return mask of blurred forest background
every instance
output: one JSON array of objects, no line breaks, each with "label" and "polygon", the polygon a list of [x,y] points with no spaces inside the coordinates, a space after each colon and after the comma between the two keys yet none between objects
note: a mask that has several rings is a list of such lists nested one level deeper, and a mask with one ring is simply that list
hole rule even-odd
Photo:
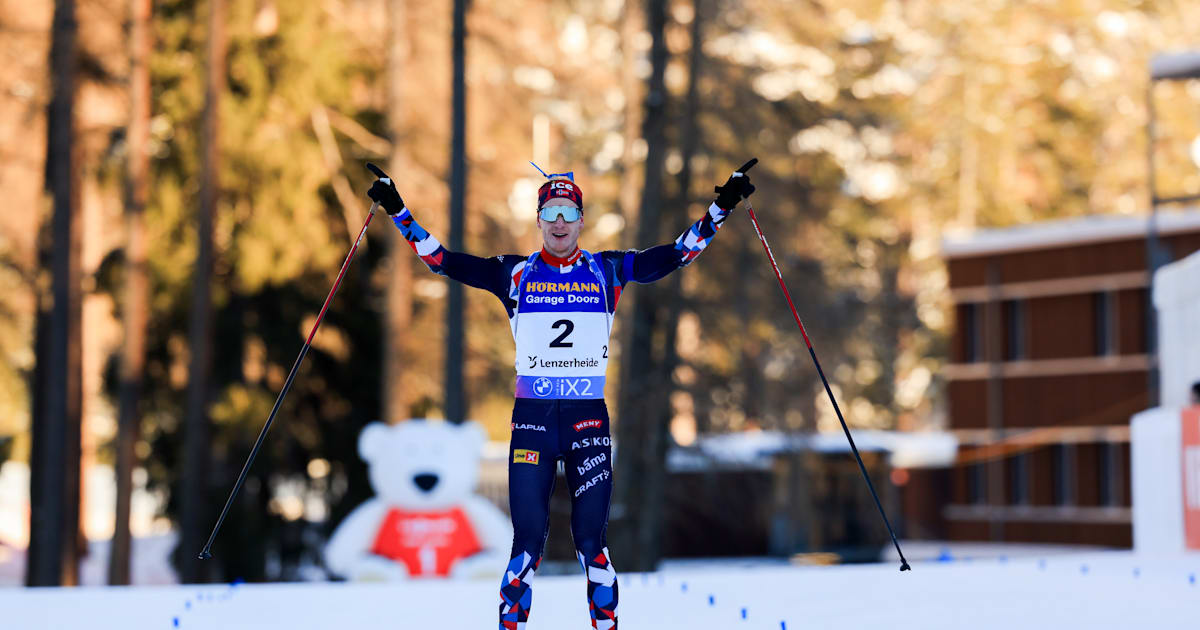
[{"label": "blurred forest background", "polygon": [[[692,0],[486,0],[418,3],[401,0],[0,0],[0,189],[5,193],[0,232],[0,461],[31,464],[32,532],[29,584],[74,583],[79,536],[114,539],[113,583],[128,582],[129,535],[179,529],[181,579],[296,579],[328,531],[370,491],[354,442],[367,421],[446,416],[482,421],[494,440],[506,440],[512,396],[512,343],[503,312],[489,293],[465,291],[459,325],[454,290],[400,247],[388,222],[372,227],[216,546],[217,562],[192,562],[288,372],[366,212],[367,159],[385,165],[423,226],[453,244],[450,206],[463,205],[462,247],[478,255],[531,252],[541,245],[533,221],[539,177],[526,160],[556,171],[573,170],[586,195],[585,249],[644,247],[674,239],[705,207],[734,166],[757,155],[755,206],[851,426],[911,430],[938,426],[948,315],[940,240],[945,231],[1094,213],[1145,213],[1147,68],[1151,55],[1200,42],[1200,4],[1180,1]],[[754,430],[821,431],[838,427],[748,221],[735,215],[697,266],[651,288],[635,288],[617,319],[609,403],[626,453],[617,476],[617,504],[631,520],[653,504],[653,484],[642,487],[670,441],[687,446],[699,435]],[[1188,159],[1193,133],[1163,135],[1160,193],[1200,193],[1200,176]],[[1195,128],[1200,85],[1190,82],[1158,87],[1160,125]],[[116,520],[80,523],[79,497],[97,468],[116,478]],[[29,536],[28,514],[0,514],[0,540],[21,547]],[[154,520],[129,522],[133,486],[157,496]],[[464,109],[455,108],[454,42],[462,44]],[[453,168],[457,139],[466,169]]]}]

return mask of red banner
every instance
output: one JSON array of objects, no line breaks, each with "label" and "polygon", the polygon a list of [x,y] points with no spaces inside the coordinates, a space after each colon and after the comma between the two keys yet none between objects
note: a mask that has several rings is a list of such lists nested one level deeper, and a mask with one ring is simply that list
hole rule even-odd
[{"label": "red banner", "polygon": [[1200,406],[1193,406],[1182,411],[1182,449],[1181,453],[1185,540],[1185,545],[1188,549],[1200,550]]}]

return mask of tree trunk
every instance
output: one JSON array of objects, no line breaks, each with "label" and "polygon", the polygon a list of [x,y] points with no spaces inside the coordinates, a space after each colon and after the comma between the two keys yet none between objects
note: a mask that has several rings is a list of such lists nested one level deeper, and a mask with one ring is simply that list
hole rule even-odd
[{"label": "tree trunk", "polygon": [[51,268],[52,272],[52,304],[48,316],[39,317],[39,323],[48,325],[45,334],[39,329],[39,362],[35,393],[41,397],[35,416],[36,485],[32,488],[30,561],[27,571],[28,585],[74,585],[78,583],[79,535],[79,486],[81,383],[81,305],[78,171],[74,140],[74,104],[77,61],[75,3],[71,0],[57,0],[54,11],[50,60],[52,95],[47,114],[48,142],[45,185],[53,200]]},{"label": "tree trunk", "polygon": [[[388,229],[391,236],[387,268],[389,276],[386,299],[385,330],[386,345],[382,384],[384,415],[386,422],[409,417],[412,400],[408,388],[401,385],[405,367],[413,364],[412,346],[406,341],[413,333],[411,327],[413,310],[412,295],[413,255],[402,235],[396,229]],[[387,0],[389,39],[387,55],[387,74],[388,96],[387,121],[391,143],[389,171],[403,191],[402,183],[407,183],[407,169],[403,161],[403,95],[405,66],[408,59],[405,0]]]},{"label": "tree trunk", "polygon": [[639,138],[639,126],[640,102],[638,98],[640,92],[636,69],[638,56],[635,43],[643,17],[639,8],[639,0],[624,0],[620,26],[620,35],[622,58],[621,70],[622,92],[624,97],[623,146],[621,165],[623,183],[618,194],[618,207],[627,223],[632,221],[635,216],[637,197],[634,175],[638,159],[634,151],[634,144]]},{"label": "tree trunk", "polygon": [[[618,453],[614,510],[619,527],[614,540],[617,562],[622,562],[628,571],[651,571],[657,563],[660,550],[656,544],[661,528],[661,503],[667,434],[665,421],[655,415],[653,398],[666,395],[660,384],[646,378],[646,367],[653,365],[653,335],[659,301],[651,290],[634,294],[630,333],[622,347],[617,430]],[[638,216],[637,245],[644,248],[658,241],[666,142],[665,133],[667,96],[664,80],[667,52],[665,42],[666,0],[647,0],[647,16],[653,43],[651,53],[652,72],[648,81],[643,128],[648,150],[645,166],[645,183]]]},{"label": "tree trunk", "polygon": [[153,0],[130,0],[131,58],[129,88],[131,109],[127,138],[128,153],[126,193],[127,234],[124,318],[124,343],[121,356],[118,431],[116,442],[116,504],[108,580],[112,585],[126,585],[131,583],[130,564],[131,543],[130,520],[133,469],[137,466],[135,448],[140,436],[141,416],[138,409],[143,381],[149,301],[144,213],[148,192],[150,98],[149,57],[151,52],[150,21]]},{"label": "tree trunk", "polygon": [[[466,180],[465,137],[465,48],[466,32],[465,19],[468,0],[455,0],[453,22],[452,153],[451,162],[449,250],[462,252],[464,236],[464,203]],[[462,284],[452,281],[448,287],[445,365],[445,413],[447,420],[460,424],[465,418],[466,406],[463,377],[464,300]]]},{"label": "tree trunk", "polygon": [[[685,109],[680,136],[682,143],[681,155],[682,164],[678,179],[677,200],[666,209],[663,226],[668,230],[683,230],[688,220],[692,202],[691,192],[692,182],[692,160],[698,149],[700,135],[698,127],[699,105],[697,85],[700,73],[703,67],[702,38],[706,6],[705,0],[693,0],[693,18],[690,30],[690,46],[688,62],[688,85],[685,97]],[[683,309],[681,278],[680,274],[672,274],[661,296],[665,304],[664,322],[667,328],[663,348],[663,359],[660,367],[661,381],[673,392],[673,373],[679,362],[676,346],[678,322]],[[668,396],[662,396],[660,400],[662,414],[669,420],[672,414]],[[702,203],[700,210],[706,213],[708,204]],[[705,201],[711,197],[703,196]]]},{"label": "tree trunk", "polygon": [[43,289],[46,274],[52,265],[53,246],[50,234],[50,222],[40,225],[37,243],[38,271],[32,284],[36,299],[36,313],[34,347],[36,360],[30,384],[31,419],[30,480],[30,534],[27,554],[25,582],[27,586],[50,586],[58,584],[59,528],[57,524],[61,522],[61,459],[62,428],[46,416],[46,394],[48,386],[51,301]]},{"label": "tree trunk", "polygon": [[212,336],[213,318],[211,298],[211,284],[214,262],[213,225],[219,193],[218,171],[219,163],[219,99],[225,83],[225,60],[224,0],[210,0],[209,31],[206,94],[202,134],[203,162],[200,186],[200,201],[197,217],[197,256],[194,270],[189,331],[190,354],[189,381],[185,416],[180,506],[180,546],[177,565],[182,583],[209,582],[214,572],[195,558],[206,540],[207,527],[211,526],[208,477],[211,466],[211,430],[208,412],[213,340]]}]

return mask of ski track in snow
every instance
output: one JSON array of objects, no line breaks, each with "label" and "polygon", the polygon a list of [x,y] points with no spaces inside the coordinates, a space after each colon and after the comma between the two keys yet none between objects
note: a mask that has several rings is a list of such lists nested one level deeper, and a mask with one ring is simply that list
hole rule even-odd
[{"label": "ski track in snow", "polygon": [[[620,626],[621,630],[870,628],[875,629],[994,629],[1200,628],[1200,553],[1147,557],[1123,551],[1054,556],[912,563],[912,572],[898,572],[898,564],[848,565],[827,567],[675,568],[653,574],[620,574]],[[498,584],[479,580],[454,582],[414,582],[388,585],[324,583],[0,590],[0,627],[10,630],[61,628],[75,630],[133,629],[398,628],[461,629],[496,628]],[[582,630],[590,627],[583,575],[535,577],[532,613],[526,630]]]}]

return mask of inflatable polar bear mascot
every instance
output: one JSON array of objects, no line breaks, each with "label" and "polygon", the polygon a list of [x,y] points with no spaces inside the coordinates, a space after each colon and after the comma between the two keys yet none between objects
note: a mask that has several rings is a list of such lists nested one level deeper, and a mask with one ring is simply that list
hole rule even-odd
[{"label": "inflatable polar bear mascot", "polygon": [[460,425],[424,420],[411,420],[392,425],[376,422],[364,428],[358,442],[359,453],[369,466],[369,478],[377,495],[360,505],[339,524],[325,549],[325,563],[333,573],[351,580],[391,581],[417,577],[498,577],[506,566],[514,530],[503,512],[485,499],[472,493],[478,477],[480,451],[486,438],[481,427],[472,421]]}]

